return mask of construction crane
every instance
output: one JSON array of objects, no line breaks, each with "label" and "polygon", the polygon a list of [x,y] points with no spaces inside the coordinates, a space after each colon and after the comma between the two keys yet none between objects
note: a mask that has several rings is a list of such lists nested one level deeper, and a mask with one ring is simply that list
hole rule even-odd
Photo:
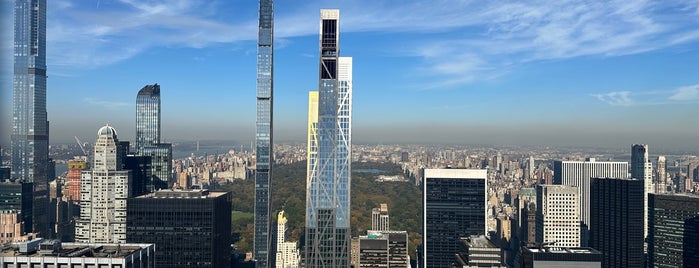
[{"label": "construction crane", "polygon": [[83,153],[83,155],[87,157],[88,155],[87,151],[85,149],[83,144],[76,135],[75,138],[75,139]]}]

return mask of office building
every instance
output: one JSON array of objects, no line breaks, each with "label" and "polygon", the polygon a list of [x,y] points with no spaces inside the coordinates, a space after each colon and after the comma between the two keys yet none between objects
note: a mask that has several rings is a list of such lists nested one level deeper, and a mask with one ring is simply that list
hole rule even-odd
[{"label": "office building", "polygon": [[553,267],[562,268],[599,268],[603,267],[601,263],[602,261],[602,253],[593,248],[589,248],[543,247],[522,247],[520,250],[520,256],[515,267],[522,268],[549,268]]},{"label": "office building", "polygon": [[456,261],[455,256],[459,250],[458,245],[459,238],[474,235],[487,235],[487,170],[465,169],[424,169],[423,194],[423,239],[424,255],[422,267],[449,267]]},{"label": "office building", "polygon": [[693,195],[684,195],[650,194],[649,201],[649,206],[648,267],[696,267],[699,263],[699,196]]},{"label": "office building", "polygon": [[158,186],[165,186],[163,185],[155,185],[160,180],[154,180],[151,173],[153,169],[152,164],[152,156],[132,155],[127,155],[124,159],[123,169],[131,171],[132,177],[130,189],[131,193],[131,196],[138,196],[156,191]]},{"label": "office building", "polygon": [[11,142],[12,152],[11,177],[27,183],[32,183],[31,202],[32,221],[27,222],[27,231],[49,234],[50,230],[47,216],[49,203],[48,190],[48,162],[49,124],[47,120],[46,99],[46,0],[14,0],[14,65],[13,88],[13,112]]},{"label": "office building", "polygon": [[33,203],[31,197],[32,197],[31,193],[33,189],[33,183],[24,183],[17,181],[0,181],[0,211],[16,212],[20,213],[21,221],[25,223],[25,228],[29,230],[28,226],[30,226],[32,222],[32,215],[31,211]]},{"label": "office building", "polygon": [[272,266],[275,257],[271,251],[271,239],[270,234],[271,218],[271,184],[273,153],[273,96],[274,34],[274,5],[273,0],[259,0],[257,67],[257,94],[256,144],[255,195],[254,222],[254,250],[253,255],[257,267],[265,267]]},{"label": "office building", "polygon": [[578,187],[565,185],[539,185],[537,188],[537,196],[536,235],[536,242],[540,244],[545,243],[555,243],[554,245],[558,247],[579,247],[581,242],[580,233],[580,200]]},{"label": "office building", "polygon": [[370,230],[381,231],[390,231],[389,222],[388,205],[384,203],[383,203],[377,208],[373,208],[372,211],[372,229]]},{"label": "office building", "polygon": [[160,143],[160,139],[161,135],[160,131],[161,127],[161,112],[160,85],[156,84],[150,85],[146,85],[138,92],[136,100],[136,152],[142,152],[143,148],[149,146]]},{"label": "office building", "polygon": [[30,241],[12,244],[8,247],[3,247],[0,251],[0,267],[50,267],[59,268],[63,267],[78,268],[101,268],[154,267],[155,251],[156,250],[153,244],[115,244],[93,243],[62,243],[57,240],[47,240],[40,238]]},{"label": "office building", "polygon": [[107,125],[98,129],[98,138],[94,146],[94,153],[92,169],[88,171],[83,171],[81,181],[80,218],[76,223],[75,238],[77,242],[86,243],[126,243],[126,218],[127,200],[130,196],[131,172],[123,169],[119,151],[117,132],[113,127]]},{"label": "office building", "polygon": [[631,161],[631,177],[634,178],[643,180],[644,184],[644,237],[647,237],[648,233],[648,229],[647,225],[648,221],[648,194],[653,193],[652,176],[652,164],[649,159],[648,144],[632,144]]},{"label": "office building", "polygon": [[502,256],[501,249],[486,237],[483,234],[478,236],[473,236],[461,238],[459,242],[460,246],[460,250],[456,257],[456,261],[457,267],[507,267],[501,262]]},{"label": "office building", "polygon": [[276,257],[275,266],[277,268],[295,268],[299,267],[300,257],[298,248],[296,242],[286,242],[286,228],[287,218],[286,218],[283,210],[278,213],[277,222]]},{"label": "office building", "polygon": [[227,192],[210,192],[206,190],[162,190],[128,199],[126,243],[153,243],[158,251],[157,258],[155,263],[156,267],[230,267],[231,199],[231,194]]},{"label": "office building", "polygon": [[[152,177],[147,183],[148,192],[154,191],[160,189],[166,189],[171,184],[172,176],[172,145],[168,143],[161,143],[161,104],[160,85],[156,84],[150,85],[146,85],[138,92],[136,100],[136,155],[141,156],[147,156],[151,158],[151,169],[150,173]],[[122,159],[126,158],[129,152],[122,149]],[[121,145],[128,148],[128,143]]]},{"label": "office building", "polygon": [[408,236],[406,231],[368,231],[367,235],[358,237],[358,247],[359,255],[357,259],[357,263],[355,267],[403,267],[407,268],[410,267],[408,251]]},{"label": "office building", "polygon": [[660,154],[657,159],[656,171],[655,180],[655,193],[663,193],[667,192],[667,186],[672,185],[671,180],[668,184],[667,168],[667,164],[666,157]]},{"label": "office building", "polygon": [[597,161],[593,158],[589,158],[584,161],[554,161],[554,174],[553,183],[560,185],[569,185],[576,186],[580,192],[580,217],[583,225],[581,227],[581,240],[582,246],[586,246],[589,238],[590,202],[590,179],[594,177],[601,178],[628,178],[629,163],[625,162],[605,162]]},{"label": "office building", "polygon": [[597,249],[603,254],[603,267],[643,267],[644,261],[643,210],[643,196],[644,186],[642,180],[635,179],[592,178],[590,189],[591,196],[590,247]]},{"label": "office building", "polygon": [[20,216],[21,216],[19,212],[15,211],[0,211],[0,245],[7,243],[28,241],[34,239],[36,234],[32,233],[27,234],[25,230],[25,225]]},{"label": "office building", "polygon": [[347,57],[339,57],[339,10],[321,10],[320,35],[319,83],[316,133],[318,145],[315,153],[314,168],[307,180],[305,242],[305,267],[346,267],[350,265],[350,196],[351,174],[351,110],[352,88],[352,59]]}]

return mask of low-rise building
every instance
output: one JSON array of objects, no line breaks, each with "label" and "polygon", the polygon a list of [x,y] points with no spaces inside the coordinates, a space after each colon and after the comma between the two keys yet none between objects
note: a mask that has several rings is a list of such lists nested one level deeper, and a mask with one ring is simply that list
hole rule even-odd
[{"label": "low-rise building", "polygon": [[0,267],[35,267],[58,268],[62,267],[79,268],[95,267],[112,268],[140,267],[145,268],[155,267],[155,248],[153,244],[105,244],[83,243],[62,243],[57,240],[47,240],[38,238],[31,241],[7,244],[0,248]]}]

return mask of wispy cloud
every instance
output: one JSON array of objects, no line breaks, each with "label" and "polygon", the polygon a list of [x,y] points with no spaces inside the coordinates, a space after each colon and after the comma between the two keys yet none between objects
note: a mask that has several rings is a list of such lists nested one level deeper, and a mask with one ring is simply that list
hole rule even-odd
[{"label": "wispy cloud", "polygon": [[691,102],[695,102],[699,101],[699,84],[684,86],[672,89],[667,89],[652,91],[616,91],[605,93],[595,94],[591,94],[591,96],[602,102],[606,103],[613,106],[633,106],[656,105],[684,103]]},{"label": "wispy cloud", "polygon": [[618,92],[612,92],[601,94],[593,94],[592,96],[596,98],[601,101],[613,106],[632,106],[635,102],[630,98],[631,92],[629,91],[620,91]]},{"label": "wispy cloud", "polygon": [[84,102],[90,105],[97,106],[104,108],[116,108],[128,106],[131,104],[126,102],[112,101],[104,100],[96,98],[88,97],[83,99]]},{"label": "wispy cloud", "polygon": [[695,85],[694,85],[677,88],[678,89],[674,90],[674,94],[669,97],[669,100],[678,101],[690,101],[699,100],[699,84]]}]

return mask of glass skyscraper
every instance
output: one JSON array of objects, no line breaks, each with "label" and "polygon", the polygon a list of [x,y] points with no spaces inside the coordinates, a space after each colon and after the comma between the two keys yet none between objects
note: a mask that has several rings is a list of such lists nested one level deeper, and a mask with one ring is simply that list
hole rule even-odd
[{"label": "glass skyscraper", "polygon": [[259,0],[258,50],[257,67],[257,107],[256,130],[256,160],[255,183],[254,244],[253,256],[257,267],[267,267],[271,266],[273,254],[270,254],[270,219],[271,203],[270,201],[273,147],[273,65],[273,30],[274,26],[273,11],[273,0]]},{"label": "glass skyscraper", "polygon": [[160,85],[156,84],[152,85],[146,85],[138,92],[136,102],[136,151],[141,153],[144,147],[159,143],[160,141],[160,129],[161,123],[160,106],[161,102],[160,95]]},{"label": "glass skyscraper", "polygon": [[151,176],[146,183],[146,187],[149,192],[154,190],[167,188],[171,179],[172,167],[172,146],[168,143],[161,143],[161,108],[160,87],[157,83],[152,85],[146,85],[138,92],[136,100],[136,151],[137,155],[151,157]]},{"label": "glass skyscraper", "polygon": [[37,232],[43,235],[49,235],[48,212],[48,144],[49,134],[46,105],[46,0],[15,0],[14,9],[14,65],[13,88],[13,126],[11,138],[12,148],[12,163],[11,176],[26,183],[33,183],[31,211],[32,221],[27,227],[27,232]]},{"label": "glass skyscraper", "polygon": [[[351,170],[351,107],[352,85],[352,59],[347,57],[339,57],[339,10],[321,10],[320,35],[319,87],[318,96],[317,122],[309,122],[309,139],[314,138],[317,146],[316,151],[309,154],[312,170],[308,170],[306,202],[305,262],[307,267],[350,267],[350,200]],[[309,114],[309,121],[315,116]],[[309,98],[313,102],[313,94]],[[310,107],[309,112],[314,110]]]}]

